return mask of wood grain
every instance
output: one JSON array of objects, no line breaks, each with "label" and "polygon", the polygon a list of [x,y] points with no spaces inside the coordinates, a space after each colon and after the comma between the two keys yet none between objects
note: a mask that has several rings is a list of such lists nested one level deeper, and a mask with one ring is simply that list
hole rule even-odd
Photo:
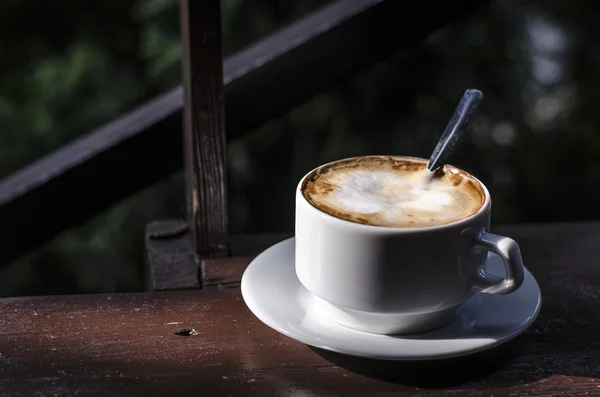
[{"label": "wood grain", "polygon": [[163,220],[152,222],[147,226],[145,236],[145,272],[144,276],[147,291],[181,290],[193,289],[199,289],[201,285],[201,280],[199,273],[198,260],[192,245],[187,220]]},{"label": "wood grain", "polygon": [[180,20],[182,41],[184,101],[184,142],[189,220],[192,230],[192,241],[196,254],[201,257],[229,256],[227,190],[227,166],[223,84],[220,0],[208,0],[202,1],[180,0]]},{"label": "wood grain", "polygon": [[[15,298],[0,300],[0,395],[158,396],[171,395],[246,396],[511,396],[600,396],[600,270],[597,259],[600,254],[600,223],[563,225],[532,225],[495,227],[495,232],[508,234],[520,243],[526,264],[541,285],[544,304],[538,319],[529,330],[511,342],[496,349],[463,358],[428,362],[393,363],[353,358],[310,348],[278,333],[260,322],[246,307],[237,288],[210,288],[205,290],[130,294]],[[179,336],[174,333],[179,328],[195,329],[195,336]]]},{"label": "wood grain", "polygon": [[208,259],[202,260],[201,267],[202,265],[203,283],[205,288],[211,287],[228,288],[236,288],[240,287],[241,276],[252,258],[248,257],[229,257],[231,258],[215,259]]}]

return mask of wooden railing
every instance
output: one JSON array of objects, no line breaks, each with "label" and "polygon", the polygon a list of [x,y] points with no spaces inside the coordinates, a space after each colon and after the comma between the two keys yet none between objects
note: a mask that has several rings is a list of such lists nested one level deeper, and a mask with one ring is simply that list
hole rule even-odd
[{"label": "wooden railing", "polygon": [[[338,0],[225,60],[223,66],[227,139],[232,139],[282,114],[293,106],[335,86],[363,69],[416,42],[442,26],[487,1],[483,0],[458,0],[451,2],[413,1],[410,7],[398,0]],[[180,169],[184,163],[182,155],[183,88],[180,86],[72,142],[18,171],[0,182],[0,239],[1,243],[0,266],[46,242],[62,231],[82,223],[102,210]],[[190,62],[194,62],[194,48],[192,52]]]}]

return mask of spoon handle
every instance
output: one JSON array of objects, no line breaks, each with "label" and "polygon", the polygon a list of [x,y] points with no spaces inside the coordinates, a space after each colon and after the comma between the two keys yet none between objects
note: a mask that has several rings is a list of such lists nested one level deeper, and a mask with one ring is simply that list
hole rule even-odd
[{"label": "spoon handle", "polygon": [[429,160],[427,168],[432,172],[444,165],[445,161],[452,152],[455,146],[463,132],[465,127],[469,122],[472,115],[477,109],[483,98],[482,92],[475,89],[467,89],[464,94],[432,154]]}]

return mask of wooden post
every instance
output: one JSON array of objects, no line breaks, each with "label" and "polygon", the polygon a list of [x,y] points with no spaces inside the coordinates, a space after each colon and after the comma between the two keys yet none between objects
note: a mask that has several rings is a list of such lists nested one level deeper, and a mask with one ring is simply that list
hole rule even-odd
[{"label": "wooden post", "polygon": [[220,0],[180,0],[184,98],[184,149],[186,166],[188,209],[188,217],[192,233],[192,244],[199,259],[220,257],[229,255],[227,198],[226,149],[223,84]]}]

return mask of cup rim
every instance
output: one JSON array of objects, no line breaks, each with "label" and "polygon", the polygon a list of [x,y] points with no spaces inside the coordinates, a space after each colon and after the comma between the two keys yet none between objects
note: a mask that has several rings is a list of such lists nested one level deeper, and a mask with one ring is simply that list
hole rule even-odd
[{"label": "cup rim", "polygon": [[303,204],[324,218],[332,222],[349,227],[370,230],[374,232],[399,234],[397,233],[409,233],[433,231],[460,226],[464,224],[468,224],[475,218],[488,211],[491,207],[491,196],[488,189],[485,184],[472,174],[462,169],[450,164],[446,165],[466,175],[478,184],[484,195],[484,201],[478,210],[466,217],[451,222],[438,225],[407,227],[403,227],[372,225],[364,224],[343,219],[329,214],[319,209],[307,200],[302,191],[302,187],[306,178],[319,169],[339,162],[362,158],[375,157],[386,157],[396,159],[400,159],[415,160],[419,162],[427,161],[427,159],[413,156],[395,155],[363,155],[358,156],[343,158],[319,165],[308,172],[301,178],[296,188],[296,212],[298,212],[298,201],[301,200]]}]

